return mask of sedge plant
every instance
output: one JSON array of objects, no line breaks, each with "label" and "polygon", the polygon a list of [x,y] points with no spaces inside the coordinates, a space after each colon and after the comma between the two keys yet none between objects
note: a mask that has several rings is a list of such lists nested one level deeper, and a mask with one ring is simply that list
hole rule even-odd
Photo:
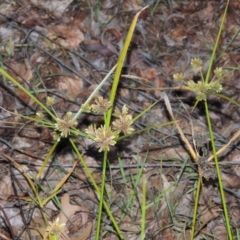
[{"label": "sedge plant", "polygon": [[[223,209],[226,228],[228,239],[231,240],[233,239],[232,229],[231,228],[227,206],[222,182],[221,173],[218,161],[218,154],[225,150],[229,143],[217,152],[215,143],[209,111],[208,98],[211,95],[217,96],[227,100],[239,106],[239,104],[230,98],[222,94],[223,87],[220,82],[224,77],[224,72],[222,67],[218,67],[213,70],[213,64],[216,57],[216,53],[220,38],[223,28],[226,17],[229,2],[228,0],[222,17],[221,24],[218,33],[217,38],[215,42],[209,65],[207,72],[205,76],[204,75],[202,67],[202,60],[198,58],[191,59],[191,64],[194,69],[197,70],[201,77],[201,80],[196,83],[192,80],[186,80],[184,77],[184,73],[177,73],[173,75],[174,80],[180,81],[184,84],[183,89],[196,93],[196,100],[193,111],[197,105],[200,101],[204,101],[205,110],[209,133],[213,154],[214,155],[205,161],[214,160],[221,198]],[[199,176],[195,198],[195,204],[192,225],[191,240],[193,240],[195,235],[195,226],[197,217],[198,205],[202,180],[202,176],[204,176],[204,172],[199,169]],[[189,149],[194,160],[198,163],[198,155],[194,152],[193,148],[189,144]],[[229,142],[231,142],[236,139],[239,135],[239,130],[234,136]],[[211,78],[212,71],[214,76]],[[186,143],[188,141],[183,141]]]},{"label": "sedge plant", "polygon": [[[32,190],[28,200],[37,205],[42,211],[46,227],[45,232],[39,230],[44,239],[54,240],[59,238],[60,234],[64,231],[65,223],[61,223],[57,217],[54,221],[48,219],[44,211],[44,206],[58,194],[64,184],[75,169],[77,162],[75,162],[70,170],[46,197],[41,197],[40,190],[36,183],[40,181],[59,143],[63,139],[68,139],[73,150],[77,156],[93,186],[99,200],[99,204],[97,226],[95,235],[95,239],[101,239],[101,231],[102,209],[104,208],[113,225],[115,231],[119,238],[124,239],[117,222],[114,217],[108,205],[104,199],[106,175],[106,168],[109,149],[119,141],[125,138],[147,130],[173,124],[175,121],[161,124],[136,131],[133,126],[134,122],[152,108],[156,103],[152,104],[138,115],[134,118],[125,104],[120,108],[114,108],[115,99],[122,68],[125,60],[126,55],[137,21],[139,15],[143,8],[134,18],[129,30],[121,53],[117,65],[113,67],[102,81],[79,109],[75,116],[71,111],[62,116],[58,116],[54,109],[54,98],[47,95],[45,103],[41,101],[32,93],[6,72],[2,66],[0,73],[4,78],[12,83],[21,90],[41,108],[36,112],[35,116],[24,116],[17,113],[12,113],[36,124],[37,127],[46,127],[52,130],[54,143],[47,154],[35,178],[29,174],[22,165],[6,154],[2,153],[5,158],[12,162],[19,171],[22,172]],[[92,139],[99,151],[104,153],[102,174],[101,189],[97,184],[76,144],[79,136]],[[103,117],[103,123],[100,127],[92,124],[86,129],[82,131],[76,128],[78,117],[84,112],[102,113]],[[116,69],[110,95],[110,99],[106,99],[101,96],[97,96],[98,92],[113,73]],[[144,180],[143,187],[144,191],[142,199],[143,203],[142,208],[142,227],[145,228],[146,185]],[[141,239],[144,239],[144,230],[141,233]]]},{"label": "sedge plant", "polygon": [[[46,156],[42,165],[37,174],[35,179],[16,161],[5,154],[1,154],[11,162],[23,173],[33,192],[30,196],[31,201],[43,209],[47,202],[57,195],[63,185],[74,170],[77,163],[74,164],[72,168],[57,185],[48,196],[44,198],[40,195],[39,190],[34,182],[40,180],[57,146],[62,138],[67,138],[82,165],[94,188],[99,201],[98,218],[95,239],[101,239],[101,228],[102,210],[104,209],[109,217],[119,238],[123,239],[120,229],[108,205],[104,199],[107,161],[109,149],[119,141],[125,138],[150,129],[164,126],[175,123],[182,138],[186,144],[192,158],[197,161],[197,155],[187,140],[177,124],[171,111],[170,104],[167,99],[166,95],[162,95],[167,107],[171,114],[173,121],[163,124],[161,124],[136,131],[133,126],[134,122],[152,108],[156,103],[151,105],[134,118],[125,104],[122,108],[114,108],[115,99],[122,68],[124,63],[127,51],[141,10],[136,14],[131,25],[116,67],[115,65],[112,69],[79,109],[75,115],[68,111],[63,117],[57,115],[53,108],[54,100],[52,97],[47,97],[46,104],[41,101],[28,90],[21,85],[17,80],[12,77],[1,67],[0,74],[6,79],[10,81],[28,95],[41,109],[33,117],[21,116],[26,119],[35,122],[38,127],[46,127],[52,129],[53,135],[54,143]],[[201,59],[192,59],[191,65],[200,72],[202,80],[196,83],[192,81],[185,81],[183,73],[178,73],[173,76],[175,80],[182,81],[184,86],[180,88],[196,93],[196,100],[195,108],[200,100],[204,102],[210,137],[213,148],[213,153],[219,185],[228,235],[229,239],[233,239],[221,178],[217,156],[222,151],[216,151],[213,134],[211,120],[210,121],[207,97],[213,95],[221,97],[233,103],[238,104],[231,99],[221,94],[222,86],[220,82],[224,77],[223,68],[218,68],[214,69],[214,77],[210,80],[213,63],[215,58],[216,52],[226,15],[228,4],[227,5],[222,20],[206,76],[202,71],[202,64]],[[89,138],[95,143],[100,152],[104,152],[103,159],[101,188],[97,185],[82,155],[79,151],[76,144],[78,136]],[[93,124],[83,131],[76,129],[77,121],[78,117],[84,112],[101,113],[103,116],[103,123],[100,127]],[[49,220],[43,210],[43,214],[46,226],[46,231],[41,235],[48,239],[58,239],[59,234],[64,231],[65,223],[60,223],[59,219]],[[145,219],[146,210],[149,206],[146,203],[146,177],[144,172],[140,172],[144,179],[142,189],[143,187],[142,204],[141,239],[144,239]],[[110,99],[106,99],[101,96],[95,97],[100,89],[114,72],[115,70],[114,78],[110,95]],[[193,239],[198,207],[198,202],[201,186],[201,177],[199,173],[199,178],[197,186],[193,219],[191,240]],[[240,134],[239,132],[232,140],[236,139]]]}]

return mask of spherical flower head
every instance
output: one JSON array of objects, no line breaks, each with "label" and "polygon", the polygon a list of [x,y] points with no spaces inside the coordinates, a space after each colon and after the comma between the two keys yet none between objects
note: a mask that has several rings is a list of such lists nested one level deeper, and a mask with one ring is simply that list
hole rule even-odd
[{"label": "spherical flower head", "polygon": [[214,75],[215,74],[217,78],[221,78],[223,75],[223,71],[221,67],[220,68],[216,68],[214,71]]},{"label": "spherical flower head", "polygon": [[194,90],[195,87],[196,89],[196,84],[193,80],[189,80],[187,83],[187,85],[190,89]]},{"label": "spherical flower head", "polygon": [[82,103],[81,108],[83,111],[83,112],[87,112],[88,113],[92,111],[90,110],[92,110],[90,105],[88,104],[83,104]]},{"label": "spherical flower head", "polygon": [[85,130],[86,133],[91,136],[95,136],[96,130],[96,125],[94,124],[95,125],[91,125],[86,129]]},{"label": "spherical flower head", "polygon": [[42,121],[44,117],[42,112],[37,112],[36,115],[37,120]]},{"label": "spherical flower head", "polygon": [[55,100],[53,97],[47,97],[46,104],[49,108],[51,106],[54,104]]},{"label": "spherical flower head", "polygon": [[55,130],[59,131],[61,136],[66,138],[69,134],[70,132],[70,128],[76,126],[77,124],[77,122],[76,121],[72,121],[72,112],[67,112],[65,116],[64,115],[64,119],[61,119],[57,118],[56,121],[57,123],[55,125]]},{"label": "spherical flower head", "polygon": [[117,108],[115,108],[115,110],[113,114],[114,116],[120,118],[118,117],[123,117],[128,115],[129,109],[125,106],[127,105],[123,105],[122,110],[121,110]]},{"label": "spherical flower head", "polygon": [[211,88],[212,93],[213,92],[220,93],[221,92],[223,88],[221,84],[217,81],[214,81],[209,84]]},{"label": "spherical flower head", "polygon": [[125,116],[120,116],[119,118],[112,122],[113,126],[113,129],[120,132],[123,132],[125,135],[130,134],[134,131],[134,128],[131,127],[132,123],[133,125],[132,117],[131,115],[127,115]]},{"label": "spherical flower head", "polygon": [[177,81],[181,81],[184,80],[184,74],[182,73],[177,73],[173,75],[173,79]]},{"label": "spherical flower head", "polygon": [[106,99],[105,99],[101,96],[100,96],[96,99],[95,100],[95,104],[92,104],[91,107],[92,111],[96,113],[103,113],[107,112],[107,111],[111,106],[111,102]]},{"label": "spherical flower head", "polygon": [[46,230],[48,232],[53,235],[59,235],[63,232],[65,227],[65,223],[59,223],[59,218],[56,218],[55,221],[51,222],[49,221],[48,225],[49,223],[49,225]]},{"label": "spherical flower head", "polygon": [[53,134],[53,140],[59,142],[61,138],[61,135],[55,131]]},{"label": "spherical flower head", "polygon": [[205,94],[206,93],[201,92],[197,93],[196,99],[199,101],[206,101],[207,95]]},{"label": "spherical flower head", "polygon": [[202,100],[206,101],[207,97],[207,96],[210,92],[211,91],[211,87],[210,84],[202,82],[203,81],[198,81],[196,85],[195,91],[197,94],[197,100],[202,101]]},{"label": "spherical flower head", "polygon": [[202,81],[198,81],[196,85],[196,92],[207,93],[211,88],[210,84],[206,83],[205,83]]},{"label": "spherical flower head", "polygon": [[107,150],[108,151],[110,150],[110,146],[114,146],[116,143],[115,139],[118,137],[118,132],[116,131],[112,131],[111,127],[101,126],[101,127],[95,130],[95,136],[94,141],[96,142],[99,149],[99,152]]},{"label": "spherical flower head", "polygon": [[201,63],[202,65],[202,60],[198,58],[193,58],[195,59],[191,59],[191,63],[192,67],[199,70],[200,72],[202,70]]},{"label": "spherical flower head", "polygon": [[119,132],[123,132],[125,135],[130,134],[135,130],[130,126],[133,124],[132,115],[128,114],[129,110],[126,106],[127,105],[123,105],[122,109],[121,110],[117,108],[115,110],[113,115],[117,118],[119,118],[112,122],[113,126],[113,129]]},{"label": "spherical flower head", "polygon": [[211,89],[210,85],[201,81],[199,81],[196,83],[192,80],[190,80],[187,84],[187,85],[191,90],[192,91],[196,93],[197,95],[197,100],[202,101],[202,100],[206,100],[208,91]]}]

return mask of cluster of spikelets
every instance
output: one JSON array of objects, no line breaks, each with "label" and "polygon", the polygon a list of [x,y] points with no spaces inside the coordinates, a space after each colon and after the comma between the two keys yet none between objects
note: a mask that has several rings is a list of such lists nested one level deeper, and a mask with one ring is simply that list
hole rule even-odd
[{"label": "cluster of spikelets", "polygon": [[214,70],[214,74],[215,74],[211,82],[207,83],[209,82],[204,81],[203,75],[202,72],[202,60],[198,58],[195,58],[191,60],[191,66],[194,68],[201,74],[202,80],[196,83],[192,80],[190,80],[186,82],[184,78],[184,74],[182,73],[177,73],[173,75],[174,80],[181,81],[185,83],[185,86],[187,90],[191,91],[196,93],[196,98],[198,101],[202,101],[202,100],[206,101],[208,95],[219,93],[222,91],[222,86],[219,82],[223,77],[223,72],[222,68],[217,68]]},{"label": "cluster of spikelets", "polygon": [[47,226],[45,235],[44,239],[47,239],[47,236],[48,234],[52,235],[56,237],[60,236],[64,231],[66,223],[65,225],[65,223],[61,223],[59,222],[59,218],[57,217],[53,222],[49,221]]},{"label": "cluster of spikelets", "polygon": [[[132,115],[130,114],[129,113],[129,109],[124,105],[121,110],[117,108],[115,110],[113,114],[113,115],[116,119],[112,122],[112,126],[107,127],[109,126],[104,125],[97,128],[96,125],[90,125],[85,131],[95,142],[96,143],[98,148],[99,148],[99,152],[106,150],[109,151],[110,147],[110,146],[114,146],[116,143],[116,139],[120,136],[118,135],[122,133],[125,135],[131,134],[134,130],[131,126],[133,123]],[[101,96],[96,99],[94,104],[87,106],[88,111],[93,111],[91,112],[105,114],[111,106],[111,103],[106,99],[105,99]]]},{"label": "cluster of spikelets", "polygon": [[[99,152],[107,150],[108,151],[110,150],[110,146],[114,146],[116,143],[116,141],[120,134],[129,135],[135,130],[132,127],[133,121],[132,116],[129,112],[129,109],[124,105],[121,110],[118,108],[115,109],[113,115],[115,119],[109,127],[105,125],[101,126],[97,128],[96,125],[90,125],[85,131],[89,138],[93,139],[99,149]],[[73,120],[73,116],[72,112],[67,112],[63,118],[56,118],[56,122],[54,125],[54,137],[53,135],[54,140],[58,141],[62,138],[67,138],[70,134],[72,128],[76,127],[77,122]],[[83,105],[82,108],[85,112],[91,112],[105,115],[112,106],[110,102],[106,99],[100,96],[96,98],[94,103],[90,105]],[[54,98],[48,96],[46,103],[47,106],[50,107],[54,104]],[[43,114],[39,112],[36,114],[38,122],[43,120]]]}]

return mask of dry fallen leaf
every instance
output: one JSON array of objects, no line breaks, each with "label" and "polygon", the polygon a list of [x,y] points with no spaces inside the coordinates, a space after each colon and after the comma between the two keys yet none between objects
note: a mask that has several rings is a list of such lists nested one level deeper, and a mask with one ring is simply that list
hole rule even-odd
[{"label": "dry fallen leaf", "polygon": [[123,5],[125,10],[132,11],[138,11],[142,8],[143,2],[143,0],[124,0],[124,1]]},{"label": "dry fallen leaf", "polygon": [[66,10],[69,5],[73,0],[31,0],[31,3],[38,7],[40,7],[44,9],[51,14],[58,18],[60,18]]},{"label": "dry fallen leaf", "polygon": [[16,32],[15,30],[10,28],[0,27],[0,33],[1,41],[4,42],[9,41],[10,38],[13,38],[16,33]]},{"label": "dry fallen leaf", "polygon": [[54,41],[58,43],[63,47],[70,50],[76,49],[79,45],[84,39],[84,36],[82,32],[79,28],[75,27],[69,27],[68,25],[62,24],[58,24],[60,25],[51,25],[49,29],[48,30],[47,37],[53,41]]},{"label": "dry fallen leaf", "polygon": [[81,78],[75,77],[62,76],[58,82],[57,85],[57,89],[62,92],[66,94],[69,98],[74,99],[77,97],[82,90],[83,84],[83,80]]},{"label": "dry fallen leaf", "polygon": [[223,222],[219,221],[215,224],[211,224],[216,226],[210,228],[211,232],[211,233],[214,237],[215,239],[220,240],[224,240],[228,239],[225,225]]},{"label": "dry fallen leaf", "polygon": [[84,228],[85,229],[83,229],[76,234],[69,239],[73,240],[84,240],[89,239],[89,237],[91,233],[93,227],[95,223],[95,221],[93,222],[88,222]]},{"label": "dry fallen leaf", "polygon": [[172,43],[174,47],[175,43],[177,46],[182,45],[183,45],[183,40],[187,38],[187,30],[185,26],[181,25],[177,25],[176,28],[170,30],[167,34],[165,38],[165,39],[169,45],[170,46],[172,46]]},{"label": "dry fallen leaf", "polygon": [[[201,229],[211,221],[219,216],[222,212],[222,211],[219,206],[216,206],[210,209],[207,208],[204,212],[200,217],[197,223],[196,230],[196,232],[201,231]],[[206,208],[204,205],[204,209]]]},{"label": "dry fallen leaf", "polygon": [[[173,231],[169,228],[167,228],[163,230],[162,233],[162,238],[165,240],[177,240],[177,238]],[[163,222],[162,220],[161,222]]]},{"label": "dry fallen leaf", "polygon": [[[60,236],[63,237],[60,239],[65,240],[65,238],[68,238],[72,240],[87,240],[92,230],[92,228],[94,224],[94,222],[89,222],[88,217],[88,211],[86,208],[85,211],[82,207],[75,205],[70,204],[70,200],[68,192],[62,196],[61,200],[62,210],[58,216],[60,224],[61,223],[66,223],[69,221],[72,223],[68,226],[74,229],[75,233],[70,235],[69,237],[68,237],[65,232],[64,236]],[[77,228],[80,228],[80,231],[76,231]],[[69,233],[69,228],[68,231]]]},{"label": "dry fallen leaf", "polygon": [[90,52],[97,52],[104,56],[111,56],[115,54],[117,54],[113,52],[113,51],[106,46],[103,46],[99,41],[93,40],[85,40],[81,45],[84,50]]},{"label": "dry fallen leaf", "polygon": [[[64,224],[66,224],[69,219],[77,212],[81,211],[81,207],[79,206],[70,204],[70,198],[68,193],[67,193],[63,195],[61,199],[61,203],[62,209],[57,217],[58,219],[59,217],[59,223]],[[66,236],[66,232],[64,232],[64,236],[65,237],[61,236],[61,240],[66,240],[63,238],[68,236]]]},{"label": "dry fallen leaf", "polygon": [[30,81],[33,79],[33,75],[32,68],[28,60],[29,59],[24,59],[24,63],[20,63],[18,62],[12,61],[9,63],[9,67],[8,71],[11,76],[15,79],[19,81],[17,82],[23,83],[25,81],[29,82]]},{"label": "dry fallen leaf", "polygon": [[7,201],[9,197],[12,193],[12,187],[11,189],[12,182],[10,176],[7,175],[2,178],[1,177],[0,186],[1,197],[0,201],[1,205],[7,203]]},{"label": "dry fallen leaf", "polygon": [[[182,82],[176,83],[171,79],[173,74],[182,72],[187,80],[197,80],[200,74],[189,66],[192,57],[202,57],[204,76],[209,64],[210,56],[226,1],[185,1],[123,0],[120,5],[118,1],[104,0],[99,4],[94,0],[83,1],[63,0],[4,0],[0,9],[0,48],[2,59],[2,67],[12,74],[17,81],[28,89],[44,104],[48,94],[55,97],[54,111],[59,116],[69,110],[78,111],[81,104],[92,92],[95,86],[116,63],[119,49],[121,50],[135,12],[148,2],[153,3],[150,9],[143,12],[139,18],[122,74],[132,73],[133,78],[125,76],[121,79],[118,91],[117,104],[127,104],[132,106],[133,113],[143,111],[159,98],[160,91],[167,93],[179,125],[192,145],[193,133],[205,130],[206,126],[205,116],[199,104],[191,117],[193,122],[193,131],[190,127],[190,112],[192,97],[191,93],[166,89],[157,91],[148,88],[181,86]],[[175,124],[139,133],[137,137],[131,137],[127,148],[125,143],[108,156],[110,165],[117,167],[105,173],[108,181],[105,186],[110,198],[114,200],[110,206],[116,220],[121,219],[127,201],[132,200],[132,207],[126,210],[127,216],[119,224],[123,231],[124,239],[135,240],[139,238],[141,218],[142,180],[139,174],[139,169],[128,165],[134,162],[133,154],[141,152],[138,164],[147,164],[144,169],[147,176],[147,201],[145,239],[189,239],[190,226],[185,230],[186,222],[191,223],[194,204],[193,191],[197,171],[189,166],[191,161],[183,168],[183,160],[189,158],[189,154],[179,140]],[[27,120],[16,117],[11,117],[10,113],[1,111],[1,137],[19,151],[14,151],[6,144],[0,141],[0,150],[11,152],[17,162],[24,162],[27,171],[33,175],[38,171],[53,142],[52,135],[52,128],[46,129],[26,124]],[[85,187],[89,180],[83,168],[79,165],[73,177],[63,185],[63,191],[69,192],[71,199],[78,207],[71,204],[68,196],[62,204],[68,216],[64,220],[67,224],[64,240],[80,240],[94,238],[95,223],[92,219],[97,211],[98,200],[91,186]],[[239,102],[239,73],[225,67],[238,67],[240,58],[237,50],[240,42],[238,11],[240,4],[232,0],[228,13],[218,50],[221,57],[215,64],[224,68],[224,92]],[[214,135],[218,144],[224,144],[235,130],[239,128],[237,107],[220,100],[222,109],[216,109],[213,102],[209,101],[211,120],[214,120]],[[7,80],[1,81],[0,106],[20,114],[34,114],[37,107],[29,97]],[[238,194],[240,172],[239,165],[221,165],[224,185],[231,187],[226,195],[231,223],[235,227],[239,227]],[[60,164],[66,172],[72,167],[73,155],[64,139],[56,152],[58,166],[50,164],[45,168],[46,178],[41,178],[40,184],[54,188],[62,178],[57,168]],[[24,195],[29,189],[29,185],[16,169],[12,168],[12,176],[16,177],[17,185],[14,177],[10,181],[3,176],[0,185],[3,195],[1,202],[11,204],[20,196],[21,203],[30,199]],[[196,240],[214,235],[216,239],[227,239],[223,221],[223,214],[207,211],[202,216]],[[102,156],[94,153],[93,142],[79,137],[79,148],[96,182],[101,182]],[[139,129],[170,121],[161,101],[154,108],[135,122]],[[217,186],[203,192],[205,188],[201,189],[199,207],[206,207],[208,198],[217,207],[221,206],[221,200]],[[102,116],[82,114],[78,120],[81,130],[89,123],[102,124]],[[25,228],[18,208],[7,208],[7,213],[11,218],[14,228],[18,223],[21,228],[17,234]],[[222,154],[226,161],[238,161],[237,139]],[[109,220],[103,211],[102,231],[106,240],[118,238],[115,233],[109,231]],[[59,212],[50,200],[44,207],[45,214],[53,221]],[[123,162],[126,179],[122,177],[117,160],[118,155],[125,158]],[[40,238],[39,233],[30,229],[27,233],[23,233],[22,238]],[[86,80],[74,76],[69,72],[70,68],[84,76]],[[37,221],[33,212],[32,222],[36,221],[40,225],[30,224],[35,229],[46,224]],[[107,96],[111,89],[109,81],[102,91]],[[24,202],[24,214],[34,206]],[[136,176],[140,178],[137,186],[132,183]],[[174,206],[172,216],[167,201]],[[7,227],[0,233],[9,236]],[[23,102],[27,102],[33,109],[27,109]],[[239,176],[226,175],[227,171],[235,173]],[[1,168],[5,170],[6,164],[2,162]],[[14,184],[17,192],[12,196]],[[157,163],[157,167],[150,167]],[[42,216],[39,209],[38,216]],[[29,59],[24,63],[25,58]]]}]

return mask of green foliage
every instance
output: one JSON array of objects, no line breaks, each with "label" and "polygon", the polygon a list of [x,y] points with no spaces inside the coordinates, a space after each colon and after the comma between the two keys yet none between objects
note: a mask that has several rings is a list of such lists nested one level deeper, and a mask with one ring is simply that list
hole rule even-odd
[{"label": "green foliage", "polygon": [[[62,116],[58,116],[53,109],[54,98],[48,96],[45,104],[40,101],[6,72],[3,68],[0,68],[0,72],[4,77],[22,90],[36,103],[41,107],[41,111],[37,112],[34,118],[23,117],[32,121],[39,127],[46,127],[52,129],[54,133],[53,137],[55,141],[52,147],[48,153],[35,179],[31,177],[23,167],[12,159],[6,156],[24,175],[33,191],[34,196],[30,196],[30,200],[42,209],[49,200],[53,199],[74,170],[76,163],[68,174],[65,175],[62,179],[47,197],[42,198],[37,187],[36,182],[42,177],[43,173],[59,142],[63,138],[69,139],[71,146],[84,168],[86,175],[90,180],[94,188],[99,201],[98,217],[96,235],[96,239],[101,239],[102,208],[104,208],[110,219],[119,238],[124,239],[117,222],[104,198],[105,194],[106,166],[107,166],[108,152],[112,146],[121,140],[132,135],[151,129],[173,124],[177,125],[176,121],[161,124],[136,131],[133,127],[134,122],[152,108],[156,103],[153,104],[136,116],[134,118],[125,104],[121,109],[113,107],[115,102],[118,85],[122,69],[129,46],[141,10],[135,16],[131,25],[116,67],[112,69],[80,108],[75,116],[71,111]],[[220,94],[224,88],[220,82],[224,77],[223,70],[221,67],[212,70],[213,62],[226,15],[227,5],[225,11],[222,21],[212,55],[208,70],[205,77],[203,72],[201,59],[195,58],[191,60],[191,65],[202,77],[201,81],[195,82],[190,79],[185,79],[184,73],[177,73],[173,75],[174,80],[183,82],[184,89],[196,93],[196,104],[200,101],[204,101],[205,105],[206,118],[208,123],[209,133],[211,140],[221,196],[228,235],[229,239],[232,240],[232,235],[221,178],[215,146],[211,121],[209,115],[207,98],[212,95],[221,97],[233,102],[233,101]],[[102,172],[101,187],[98,186],[76,145],[76,140],[79,135],[93,140],[100,152],[104,152],[102,168]],[[132,179],[136,189],[141,177],[143,179],[142,184],[143,193],[141,199],[142,203],[141,208],[142,217],[141,224],[141,234],[140,239],[145,239],[146,211],[150,205],[147,205],[147,191],[146,187],[147,181],[144,167],[138,169],[136,179]],[[93,124],[83,131],[75,128],[77,124],[77,119],[83,112],[91,112],[103,115],[103,124],[99,127]],[[46,225],[46,231],[52,239],[57,238],[59,234],[63,229],[64,224],[59,222],[57,218],[54,223],[47,220],[47,216],[43,214]],[[94,98],[99,90],[115,70],[116,68],[109,101],[101,96]],[[201,187],[201,175],[199,174],[195,199],[195,205],[192,223],[193,223],[191,239],[194,239],[194,232],[198,209],[198,203]],[[124,170],[120,168],[125,183],[126,182]],[[163,196],[165,192],[158,195],[157,203]],[[132,204],[132,197],[130,197],[127,206]],[[183,173],[187,160],[184,163],[184,167],[180,175]],[[209,75],[214,75],[211,79]],[[90,104],[93,99],[94,103]],[[136,191],[133,188],[132,192]]]},{"label": "green foliage", "polygon": [[[43,209],[47,202],[54,198],[72,173],[77,163],[76,161],[72,168],[62,179],[47,197],[42,198],[35,182],[41,178],[49,162],[62,138],[68,139],[72,147],[83,167],[87,176],[90,180],[95,190],[99,200],[99,208],[96,235],[96,239],[101,239],[102,205],[110,219],[119,238],[123,239],[121,232],[115,219],[109,207],[104,199],[105,185],[105,178],[107,155],[111,145],[115,145],[117,141],[121,140],[136,133],[163,126],[174,123],[171,122],[150,127],[134,132],[133,123],[139,118],[153,107],[157,103],[154,103],[137,116],[135,118],[129,113],[129,109],[124,105],[121,110],[117,108],[112,112],[119,80],[124,61],[137,21],[140,11],[136,15],[130,28],[121,54],[120,55],[114,79],[110,96],[110,100],[105,99],[101,96],[95,99],[93,104],[90,103],[104,84],[115,70],[116,66],[112,68],[107,75],[88,98],[75,115],[71,111],[62,116],[58,116],[53,108],[54,98],[47,96],[45,104],[42,102],[28,90],[12,77],[1,67],[0,72],[6,79],[10,81],[19,88],[37,104],[41,108],[34,117],[29,117],[13,113],[14,114],[35,122],[35,126],[49,128],[53,130],[53,138],[55,141],[47,155],[35,179],[31,177],[23,167],[12,159],[5,155],[8,160],[13,162],[18,169],[22,171],[35,195],[31,197],[31,201]],[[93,140],[100,151],[104,151],[101,190],[97,185],[93,177],[75,143],[76,140],[79,135]],[[84,112],[103,113],[103,126],[97,127],[91,124],[84,132],[75,128],[77,124],[77,118]],[[49,221],[44,211],[43,216],[45,221],[46,227],[45,233],[39,230],[40,234],[45,238],[56,239],[63,229],[65,223],[59,223],[58,219],[53,222]],[[142,210],[145,215],[145,197],[143,197],[144,204]],[[143,219],[142,226],[145,226],[145,216]],[[137,175],[141,178],[142,171]],[[141,232],[143,237],[144,231]]]}]

